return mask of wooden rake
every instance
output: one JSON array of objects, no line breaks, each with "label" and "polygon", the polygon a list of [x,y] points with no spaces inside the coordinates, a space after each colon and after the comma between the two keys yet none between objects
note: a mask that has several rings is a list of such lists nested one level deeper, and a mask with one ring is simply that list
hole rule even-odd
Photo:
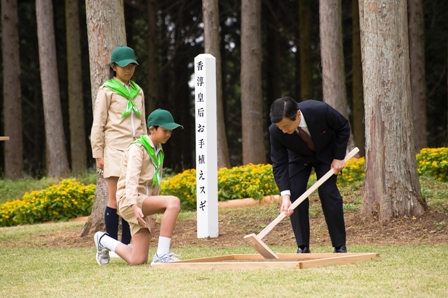
[{"label": "wooden rake", "polygon": [[[278,257],[262,240],[276,225],[287,216],[283,212],[267,226],[257,235],[253,233],[245,236],[244,239],[260,253],[264,258],[269,259],[277,259]],[[323,176],[305,192],[295,201],[291,204],[290,208],[294,209],[312,193],[333,175],[335,174],[332,168]],[[346,162],[353,157],[360,151],[356,146],[352,151],[347,154],[344,160]]]}]

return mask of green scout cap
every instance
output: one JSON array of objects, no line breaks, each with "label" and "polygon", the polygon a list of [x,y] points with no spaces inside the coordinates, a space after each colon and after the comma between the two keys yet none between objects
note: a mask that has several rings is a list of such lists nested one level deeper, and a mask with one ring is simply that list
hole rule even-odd
[{"label": "green scout cap", "polygon": [[156,109],[148,116],[147,121],[147,125],[148,127],[153,126],[160,126],[170,130],[177,129],[175,128],[181,127],[183,130],[183,126],[179,124],[175,123],[172,115],[169,111],[162,109]]},{"label": "green scout cap", "polygon": [[125,67],[129,64],[133,63],[138,65],[136,59],[134,50],[132,48],[125,46],[117,46],[113,51],[111,56],[111,60],[110,64],[114,63],[121,67]]}]

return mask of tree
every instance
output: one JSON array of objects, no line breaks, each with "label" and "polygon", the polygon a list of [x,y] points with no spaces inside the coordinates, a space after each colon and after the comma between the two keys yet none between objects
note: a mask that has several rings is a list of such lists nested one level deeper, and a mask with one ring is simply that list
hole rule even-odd
[{"label": "tree", "polygon": [[145,99],[147,114],[148,116],[158,105],[158,92],[159,88],[158,71],[158,58],[157,17],[157,9],[156,0],[148,0],[147,6],[148,24],[148,53],[147,55],[149,68],[148,71],[148,88],[145,94]]},{"label": "tree", "polygon": [[21,97],[19,43],[18,25],[17,0],[1,0],[1,7],[2,48],[3,74],[3,108],[5,135],[10,136],[10,140],[5,143],[5,177],[11,179],[21,178],[23,174],[23,154],[22,131],[22,114]]},{"label": "tree", "polygon": [[[266,75],[266,101],[269,106],[275,99],[282,97],[281,83],[282,83],[281,71],[282,67],[280,50],[281,46],[281,25],[278,19],[279,5],[278,1],[266,1],[262,7],[263,16],[266,22],[265,63],[268,69],[265,73]],[[266,117],[266,124],[268,127],[271,123],[269,117]]]},{"label": "tree", "polygon": [[365,156],[365,136],[364,113],[364,105],[363,94],[362,77],[361,50],[359,24],[359,9],[358,0],[352,0],[352,72],[352,103],[353,127],[352,127],[355,145],[359,148],[359,156]]},{"label": "tree", "polygon": [[261,31],[260,27],[261,21],[261,0],[242,0],[241,15],[241,101],[242,119],[241,124],[242,132],[243,164],[247,164],[252,163],[257,164],[266,162],[266,156],[263,136],[264,136],[263,126],[262,89],[262,62]]},{"label": "tree", "polygon": [[82,83],[82,73],[80,39],[79,10],[78,1],[65,0],[67,53],[68,83],[69,115],[71,164],[72,172],[76,174],[83,172],[86,168],[87,164],[86,153],[86,143],[85,130],[83,94]]},{"label": "tree", "polygon": [[390,2],[382,2],[367,0],[361,0],[360,5],[360,22],[363,71],[365,112],[366,116],[366,169],[365,192],[361,209],[362,216],[367,219],[376,218],[383,222],[396,217],[421,215],[424,211],[426,204],[421,194],[414,151],[412,110],[411,97],[407,11],[406,0]]},{"label": "tree", "polygon": [[312,70],[311,40],[311,15],[310,0],[299,0],[298,3],[299,27],[299,43],[300,87],[300,100],[313,99]]},{"label": "tree", "polygon": [[203,0],[202,5],[204,28],[204,33],[205,53],[210,54],[216,58],[216,88],[217,128],[217,132],[218,152],[217,156],[218,162],[218,168],[230,168],[230,162],[224,118],[222,88],[222,75],[221,64],[220,43],[219,20],[219,13],[218,0]]},{"label": "tree", "polygon": [[415,153],[418,153],[422,148],[427,147],[426,126],[426,91],[425,68],[424,35],[424,25],[423,6],[421,0],[408,0],[409,22],[408,20],[409,32],[410,69],[413,115],[414,129]]},{"label": "tree", "polygon": [[[324,101],[333,107],[348,119],[347,97],[346,93],[345,78],[344,60],[342,42],[342,29],[341,0],[320,0],[320,30],[321,50],[322,72],[323,97]],[[351,131],[348,147],[353,148],[354,146],[352,133]]]},{"label": "tree", "polygon": [[53,177],[61,177],[68,174],[69,170],[64,136],[59,87],[57,67],[57,60],[53,19],[53,6],[51,0],[36,0],[36,11],[38,34],[39,59],[41,78],[45,125],[47,169],[48,176]]},{"label": "tree", "polygon": [[[86,0],[86,14],[88,33],[89,54],[91,81],[92,105],[94,108],[94,103],[98,89],[109,77],[109,69],[110,55],[114,48],[119,45],[126,45],[126,40],[123,3],[121,0]],[[98,171],[95,198],[91,214],[82,231],[81,236],[104,229],[104,213],[107,202],[107,188],[105,180],[101,173]]]}]

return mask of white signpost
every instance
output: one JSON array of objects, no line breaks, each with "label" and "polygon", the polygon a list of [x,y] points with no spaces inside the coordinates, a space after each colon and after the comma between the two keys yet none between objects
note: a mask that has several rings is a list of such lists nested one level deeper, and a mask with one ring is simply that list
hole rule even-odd
[{"label": "white signpost", "polygon": [[217,151],[217,128],[216,95],[216,60],[211,54],[201,54],[196,56],[194,61],[195,73],[195,109],[196,153],[196,177],[197,199],[197,238],[215,238],[219,236],[218,227],[218,196]]}]

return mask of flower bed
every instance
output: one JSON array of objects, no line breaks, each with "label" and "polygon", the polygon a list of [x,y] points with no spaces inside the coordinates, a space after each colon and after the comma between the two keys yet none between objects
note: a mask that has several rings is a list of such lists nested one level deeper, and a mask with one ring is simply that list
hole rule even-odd
[{"label": "flower bed", "polygon": [[[73,179],[66,179],[43,190],[26,193],[21,199],[0,204],[0,226],[11,226],[21,224],[29,224],[50,221],[62,221],[90,214],[95,194],[95,184],[84,185]],[[248,165],[234,167],[230,169],[225,168],[218,170],[218,199],[221,203],[221,207],[226,205],[221,202],[244,198],[250,198],[250,204],[254,204],[266,197],[278,199],[279,192],[273,177],[272,167],[269,163],[256,165],[250,164]],[[188,169],[181,173],[164,180],[161,186],[161,194],[168,194],[176,196],[180,199],[184,210],[196,210],[196,169]],[[419,175],[433,177],[440,181],[448,181],[448,148],[425,148],[416,156]],[[342,187],[357,182],[363,183],[365,175],[365,158],[353,158],[347,162],[341,175],[338,175],[338,185]],[[311,179],[315,179],[315,174]]]}]

